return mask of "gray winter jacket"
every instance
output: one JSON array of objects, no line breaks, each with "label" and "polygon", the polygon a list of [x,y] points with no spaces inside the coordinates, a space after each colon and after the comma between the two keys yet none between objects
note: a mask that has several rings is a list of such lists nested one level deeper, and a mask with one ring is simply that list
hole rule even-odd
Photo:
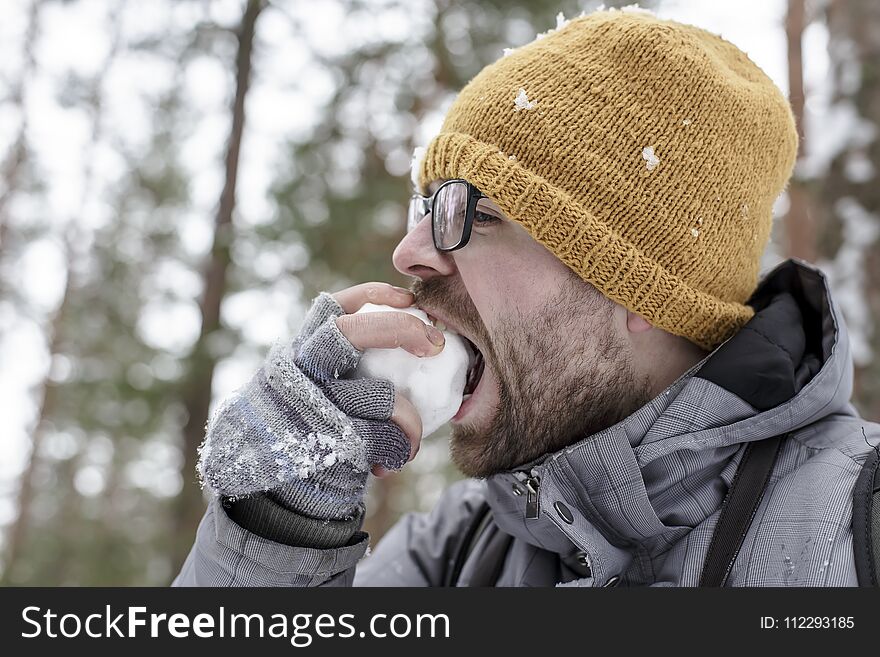
[{"label": "gray winter jacket", "polygon": [[209,504],[190,554],[174,584],[181,586],[307,586],[330,585],[429,586],[457,585],[536,586],[697,586],[723,500],[747,443],[787,433],[765,492],[727,582],[733,586],[856,586],[852,528],[853,489],[861,467],[880,438],[880,426],[860,418],[850,404],[853,368],[845,325],[830,296],[827,280],[817,269],[789,260],[767,276],[750,302],[757,314],[744,328],[656,398],[618,424],[526,466],[482,480],[463,481],[449,487],[431,513],[407,515],[395,525],[364,560],[369,536],[359,531],[344,548],[322,550],[281,545],[255,535],[233,523],[217,500]]}]

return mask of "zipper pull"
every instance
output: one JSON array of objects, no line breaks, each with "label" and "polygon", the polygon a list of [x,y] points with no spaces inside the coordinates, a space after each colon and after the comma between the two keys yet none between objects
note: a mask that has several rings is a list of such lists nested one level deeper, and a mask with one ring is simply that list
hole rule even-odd
[{"label": "zipper pull", "polygon": [[539,477],[532,476],[525,481],[524,483],[527,490],[526,511],[526,519],[534,519],[538,518],[539,512],[539,497],[538,493],[539,489]]}]

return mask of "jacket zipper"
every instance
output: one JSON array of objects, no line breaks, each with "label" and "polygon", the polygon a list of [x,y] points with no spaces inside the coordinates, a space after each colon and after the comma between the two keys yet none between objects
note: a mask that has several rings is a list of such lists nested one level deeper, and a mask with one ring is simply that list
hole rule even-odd
[{"label": "jacket zipper", "polygon": [[524,484],[527,490],[526,509],[526,519],[536,519],[539,515],[539,487],[540,481],[537,476],[532,476],[525,480]]}]

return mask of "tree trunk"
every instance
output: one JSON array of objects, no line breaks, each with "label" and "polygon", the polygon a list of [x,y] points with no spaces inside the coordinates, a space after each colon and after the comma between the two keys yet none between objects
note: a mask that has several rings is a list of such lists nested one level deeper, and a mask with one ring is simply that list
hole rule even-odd
[{"label": "tree trunk", "polygon": [[203,439],[210,406],[213,376],[218,357],[209,347],[211,335],[220,328],[220,309],[226,290],[227,274],[233,237],[233,216],[240,149],[245,121],[245,102],[252,70],[252,54],[256,22],[264,6],[264,0],[248,0],[237,35],[239,44],[236,59],[236,87],[232,110],[232,125],[225,158],[225,181],[215,219],[215,229],[210,257],[203,272],[203,294],[200,304],[202,320],[200,334],[190,356],[184,400],[188,418],[183,429],[183,489],[177,500],[174,522],[175,534],[179,539],[174,561],[179,567],[186,555],[204,506],[196,477],[197,450]]},{"label": "tree trunk", "polygon": [[[16,498],[17,516],[7,531],[7,547],[2,579],[3,584],[15,583],[15,571],[19,560],[22,556],[30,524],[30,509],[34,494],[33,482],[34,474],[40,461],[40,453],[46,430],[47,420],[51,415],[56,398],[57,388],[47,375],[42,384],[36,424],[31,436],[31,450],[20,478]],[[62,300],[48,328],[50,356],[59,353],[63,338],[61,328],[64,324],[73,283],[70,269],[68,269]]]},{"label": "tree trunk", "polygon": [[[77,223],[81,219],[95,186],[94,151],[103,136],[102,89],[108,73],[120,49],[121,33],[116,29],[106,58],[91,84],[90,92],[92,117],[90,139],[83,154],[85,170],[78,206],[68,219],[68,227],[63,238],[66,267],[66,279],[61,301],[48,329],[50,360],[62,351],[68,312],[77,286],[76,273],[84,255],[77,253],[81,231]],[[20,482],[18,494],[18,516],[11,529],[4,576],[14,576],[14,569],[24,547],[29,523],[30,504],[33,497],[33,474],[39,462],[40,449],[58,392],[48,372],[42,384],[36,425],[32,437],[32,448]],[[61,470],[64,475],[59,480],[59,486],[71,488],[62,497],[61,511],[55,521],[58,535],[71,534],[76,511],[76,494],[73,488],[73,478],[82,454],[76,454]],[[65,550],[55,566],[59,571],[64,572],[64,560],[72,557],[69,550]],[[110,16],[110,25],[119,26],[118,5]],[[39,1],[32,5],[31,19],[36,20]]]},{"label": "tree trunk", "polygon": [[[789,99],[796,122],[799,140],[798,161],[802,160],[806,155],[804,135],[804,95],[802,45],[802,37],[805,26],[805,0],[789,0],[785,26],[786,31],[789,91]],[[808,190],[804,182],[798,179],[796,172],[789,186],[788,193],[790,203],[788,212],[784,220],[785,232],[785,254],[789,257],[794,257],[815,262],[816,225]]]}]

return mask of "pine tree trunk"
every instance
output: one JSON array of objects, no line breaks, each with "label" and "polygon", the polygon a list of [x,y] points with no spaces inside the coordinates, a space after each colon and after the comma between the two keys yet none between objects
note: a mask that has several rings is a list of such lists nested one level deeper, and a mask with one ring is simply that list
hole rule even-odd
[{"label": "pine tree trunk", "polygon": [[[786,33],[789,89],[789,99],[796,122],[799,139],[798,160],[805,158],[804,122],[804,94],[802,44],[802,38],[805,25],[805,0],[789,0],[785,26]],[[812,211],[812,205],[806,185],[798,178],[796,173],[789,186],[788,193],[790,205],[784,221],[785,231],[785,255],[811,261],[816,259],[816,236],[815,215]]]},{"label": "pine tree trunk", "polygon": [[[9,584],[15,583],[15,571],[22,556],[28,534],[31,517],[30,508],[35,493],[33,481],[35,472],[40,462],[40,454],[46,431],[47,420],[52,414],[57,392],[56,387],[47,374],[42,384],[36,424],[31,436],[31,449],[19,481],[16,499],[17,516],[6,532],[7,544],[3,572],[2,583]],[[61,302],[48,328],[50,356],[59,353],[62,342],[62,330],[69,305],[70,293],[73,285],[71,272],[69,268]]]},{"label": "pine tree trunk", "polygon": [[240,149],[245,122],[245,102],[252,71],[252,55],[256,22],[264,6],[264,0],[248,0],[237,35],[239,44],[236,60],[236,86],[232,112],[232,124],[225,160],[225,181],[215,219],[215,230],[211,252],[203,274],[203,294],[200,305],[202,321],[200,334],[190,357],[184,396],[187,420],[183,430],[183,489],[177,500],[174,522],[175,534],[179,539],[175,557],[176,566],[182,564],[192,542],[192,535],[205,508],[196,478],[197,449],[203,440],[211,399],[213,376],[218,356],[209,349],[210,338],[220,327],[220,309],[225,294],[232,242],[234,237],[233,216]]},{"label": "pine tree trunk", "polygon": [[[68,226],[63,239],[66,265],[65,285],[60,303],[48,330],[50,360],[61,353],[66,339],[65,330],[68,315],[77,287],[77,271],[85,256],[76,251],[81,242],[82,230],[78,224],[95,189],[94,153],[104,134],[102,98],[103,86],[110,69],[119,52],[121,43],[118,12],[122,5],[118,3],[110,15],[110,24],[116,27],[107,56],[90,85],[91,111],[92,117],[89,141],[83,154],[84,172],[79,203],[68,218]],[[26,543],[30,519],[30,504],[36,492],[33,488],[33,474],[39,463],[40,451],[59,391],[48,372],[42,383],[36,424],[32,436],[32,449],[20,481],[18,495],[18,516],[10,531],[4,578],[13,577],[17,562]],[[75,532],[77,507],[73,479],[82,454],[76,454],[60,470],[61,510],[53,522],[58,536],[72,536]],[[58,573],[66,570],[66,560],[73,557],[70,550],[64,550],[53,567]],[[32,7],[32,20],[37,20],[38,1]],[[46,583],[60,581],[49,579]]]}]

